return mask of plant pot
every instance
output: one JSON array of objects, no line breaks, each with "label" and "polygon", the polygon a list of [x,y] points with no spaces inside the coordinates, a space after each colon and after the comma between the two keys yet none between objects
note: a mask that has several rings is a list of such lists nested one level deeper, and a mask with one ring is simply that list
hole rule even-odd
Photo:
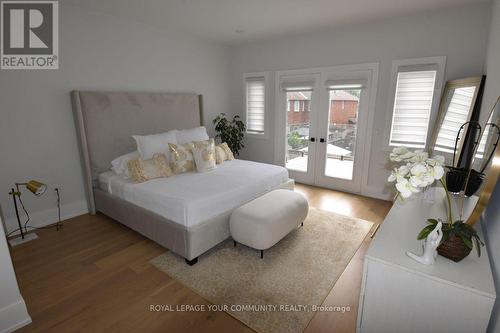
[{"label": "plant pot", "polygon": [[443,242],[438,246],[437,250],[440,255],[456,262],[460,261],[469,255],[472,249],[468,248],[464,243],[461,238],[455,235],[451,235],[447,240]]},{"label": "plant pot", "polygon": [[465,195],[470,197],[471,196],[475,194],[476,192],[480,187],[485,176],[484,173],[479,172],[472,169],[470,175],[465,193]]},{"label": "plant pot", "polygon": [[468,174],[468,170],[467,170],[463,168],[447,167],[449,169],[446,174],[446,182],[447,188],[450,193],[452,193],[456,194],[463,190]]}]

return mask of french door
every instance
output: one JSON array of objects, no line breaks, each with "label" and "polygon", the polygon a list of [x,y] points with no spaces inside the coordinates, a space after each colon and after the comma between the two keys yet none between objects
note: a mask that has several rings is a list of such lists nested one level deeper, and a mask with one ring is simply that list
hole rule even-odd
[{"label": "french door", "polygon": [[367,125],[372,115],[370,111],[370,101],[374,94],[373,83],[373,68],[366,69],[361,66],[344,66],[336,68],[279,72],[277,76],[278,116],[277,145],[279,162],[289,170],[290,176],[298,182],[342,190],[361,194],[363,181],[366,182],[368,169],[367,149],[370,145]]}]

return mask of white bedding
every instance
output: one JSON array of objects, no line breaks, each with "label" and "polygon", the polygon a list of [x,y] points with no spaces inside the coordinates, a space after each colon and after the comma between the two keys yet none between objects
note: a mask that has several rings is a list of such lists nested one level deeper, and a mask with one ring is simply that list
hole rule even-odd
[{"label": "white bedding", "polygon": [[99,176],[99,185],[101,189],[177,223],[189,227],[233,209],[279,186],[288,180],[288,172],[284,167],[242,160],[233,160],[225,162],[212,171],[204,173],[185,173],[166,178],[151,180],[144,183],[136,184],[110,171],[104,173]]}]

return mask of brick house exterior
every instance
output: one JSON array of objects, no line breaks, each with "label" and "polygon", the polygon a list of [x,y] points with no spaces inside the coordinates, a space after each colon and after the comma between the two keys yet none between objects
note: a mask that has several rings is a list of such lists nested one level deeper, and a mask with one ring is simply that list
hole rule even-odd
[{"label": "brick house exterior", "polygon": [[[337,91],[331,93],[333,94],[330,107],[330,124],[355,124],[356,122],[359,98],[343,90],[337,90]],[[299,125],[309,122],[310,102],[309,96],[301,92],[291,92],[289,96],[288,106],[287,104],[288,124],[291,125]]]}]

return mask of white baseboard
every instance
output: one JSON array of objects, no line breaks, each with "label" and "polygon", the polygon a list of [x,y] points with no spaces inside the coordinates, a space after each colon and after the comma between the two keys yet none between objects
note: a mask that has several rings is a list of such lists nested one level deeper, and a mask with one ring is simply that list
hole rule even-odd
[{"label": "white baseboard", "polygon": [[0,333],[9,333],[14,331],[32,322],[31,318],[27,311],[26,305],[23,299],[19,299],[18,301],[0,309]]},{"label": "white baseboard", "polygon": [[[30,212],[31,219],[29,225],[36,227],[40,227],[56,223],[58,220],[58,216],[57,207],[55,207],[42,211],[34,212]],[[61,206],[61,220],[65,220],[70,218],[88,213],[88,207],[86,201],[82,200],[83,201],[77,201],[62,205]],[[15,216],[6,219],[5,223],[8,233],[18,228],[18,224],[17,220]],[[20,234],[20,232],[18,231],[11,234],[13,235]],[[24,223],[24,219],[22,216],[21,219],[22,224]]]}]

